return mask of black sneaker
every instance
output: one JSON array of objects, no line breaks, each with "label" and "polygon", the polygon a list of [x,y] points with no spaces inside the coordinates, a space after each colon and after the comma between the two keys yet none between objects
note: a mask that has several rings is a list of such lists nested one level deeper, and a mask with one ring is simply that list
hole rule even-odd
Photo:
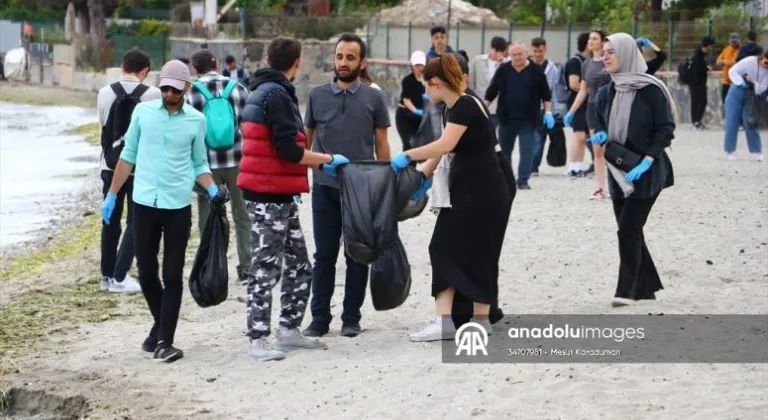
[{"label": "black sneaker", "polygon": [[531,190],[531,188],[529,184],[527,183],[521,183],[517,185],[517,189],[520,190]]},{"label": "black sneaker", "polygon": [[158,344],[157,338],[150,336],[148,336],[144,341],[142,345],[142,350],[146,352],[153,353],[154,353],[157,348],[157,344]]},{"label": "black sneaker", "polygon": [[361,332],[361,328],[359,323],[347,323],[342,325],[341,332],[341,336],[352,338],[358,336]]},{"label": "black sneaker", "polygon": [[161,347],[157,347],[154,353],[154,361],[157,362],[171,363],[184,357],[183,351],[172,346],[163,346]]},{"label": "black sneaker", "polygon": [[304,336],[309,337],[321,337],[329,333],[329,326],[325,324],[321,324],[314,321],[312,321],[308,327],[302,332]]}]

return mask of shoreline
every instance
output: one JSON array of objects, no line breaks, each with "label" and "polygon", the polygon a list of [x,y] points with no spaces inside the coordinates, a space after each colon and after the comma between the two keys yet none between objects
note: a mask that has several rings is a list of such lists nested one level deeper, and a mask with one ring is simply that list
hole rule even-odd
[{"label": "shoreline", "polygon": [[7,81],[0,82],[0,101],[39,106],[72,106],[84,108],[96,108],[96,104],[97,92],[92,92],[68,89],[58,87]]}]

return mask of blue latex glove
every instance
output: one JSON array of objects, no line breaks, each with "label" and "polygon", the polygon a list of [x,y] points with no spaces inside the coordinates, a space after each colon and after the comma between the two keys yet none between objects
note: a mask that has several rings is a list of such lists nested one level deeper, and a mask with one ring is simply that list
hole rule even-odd
[{"label": "blue latex glove", "polygon": [[425,195],[427,191],[431,188],[432,184],[432,180],[430,179],[425,178],[424,180],[423,178],[420,188],[413,193],[410,199],[413,201],[417,201],[418,200]]},{"label": "blue latex glove", "polygon": [[429,102],[430,100],[429,96],[425,93],[422,96],[422,97],[425,102]]},{"label": "blue latex glove", "polygon": [[564,117],[563,120],[565,126],[570,127],[574,117],[574,113],[569,111]]},{"label": "blue latex glove", "polygon": [[423,109],[416,109],[412,111],[413,113],[414,114],[419,116],[422,117],[424,116],[424,112]]},{"label": "blue latex glove", "polygon": [[598,131],[600,132],[596,132],[593,136],[588,139],[588,141],[594,144],[602,145],[606,143],[607,139],[607,133],[604,131]]},{"label": "blue latex glove", "polygon": [[219,190],[218,186],[214,183],[213,183],[206,189],[209,196],[209,199],[213,200],[216,196],[217,195]]},{"label": "blue latex glove", "polygon": [[296,195],[292,198],[294,198],[294,202],[297,204],[300,204],[302,202],[301,199],[300,195]]},{"label": "blue latex glove", "polygon": [[650,47],[651,45],[651,40],[648,38],[642,38],[642,37],[636,39],[636,43],[641,46],[646,47]]},{"label": "blue latex glove", "polygon": [[390,165],[393,171],[396,173],[400,170],[407,167],[410,163],[410,159],[405,152],[401,152],[392,159]]},{"label": "blue latex glove", "polygon": [[553,115],[552,112],[546,112],[544,115],[543,119],[543,123],[547,126],[548,130],[553,128],[555,124],[555,120]]},{"label": "blue latex glove", "polygon": [[104,223],[108,225],[110,223],[110,219],[114,210],[117,196],[113,192],[108,192],[103,203],[101,207],[101,213]]},{"label": "blue latex glove", "polygon": [[652,166],[652,162],[647,159],[643,159],[640,163],[627,174],[625,178],[627,182],[633,182],[637,180]]},{"label": "blue latex glove", "polygon": [[349,159],[340,154],[333,154],[332,157],[332,162],[321,165],[321,170],[325,173],[334,177],[338,176],[336,172],[339,166],[344,165],[349,163]]}]

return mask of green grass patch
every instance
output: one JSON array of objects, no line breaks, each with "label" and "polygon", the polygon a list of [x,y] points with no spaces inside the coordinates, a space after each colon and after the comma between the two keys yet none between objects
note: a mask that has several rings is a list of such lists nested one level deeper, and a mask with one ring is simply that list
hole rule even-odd
[{"label": "green grass patch", "polygon": [[68,134],[80,135],[84,136],[86,142],[92,145],[100,145],[101,139],[101,128],[98,122],[93,123],[85,124],[68,131]]},{"label": "green grass patch", "polygon": [[15,298],[0,309],[0,369],[0,375],[15,373],[19,369],[11,359],[25,351],[37,347],[46,336],[67,331],[82,323],[91,323],[104,322],[117,315],[115,311],[119,303],[117,295],[99,292],[98,277],[91,281],[35,291]]},{"label": "green grass patch", "polygon": [[40,250],[11,259],[0,271],[0,282],[6,281],[40,272],[46,263],[73,256],[82,251],[89,246],[96,244],[100,240],[101,220],[95,213],[85,217],[81,222],[71,226],[66,226],[58,233],[52,243]]},{"label": "green grass patch", "polygon": [[[87,98],[83,92],[68,91],[72,93],[68,94],[61,91],[57,91],[53,88],[41,88],[33,86],[28,90],[16,87],[4,87],[0,86],[0,101],[38,106],[73,106],[89,108],[96,108],[96,98]],[[42,95],[40,91],[35,89],[50,89],[52,94],[48,95]],[[37,94],[30,94],[34,92]]]}]

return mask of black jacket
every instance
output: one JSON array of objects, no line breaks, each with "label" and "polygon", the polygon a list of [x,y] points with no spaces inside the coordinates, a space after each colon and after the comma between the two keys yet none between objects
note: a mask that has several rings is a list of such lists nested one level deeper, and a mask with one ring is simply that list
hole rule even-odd
[{"label": "black jacket", "polygon": [[[512,118],[507,111],[506,97],[508,86],[509,72],[514,71],[511,62],[507,61],[500,65],[494,75],[486,91],[485,100],[490,102],[499,97],[497,108],[497,115],[502,123]],[[546,76],[542,67],[532,62],[528,62],[534,73],[531,91],[531,99],[533,104],[538,104],[542,101],[546,102],[551,101],[551,91]],[[541,117],[540,108],[538,105],[531,108],[529,119],[537,125],[541,124]]]},{"label": "black jacket", "polygon": [[752,42],[747,42],[749,43],[742,44],[740,48],[737,56],[736,61],[737,62],[744,58],[757,55],[763,55],[763,48],[759,44]]},{"label": "black jacket", "polygon": [[707,66],[708,64],[708,55],[703,52],[700,47],[693,52],[692,59],[691,67],[690,67],[692,83],[690,84],[702,85],[707,83],[708,74],[709,70]]},{"label": "black jacket", "polygon": [[[674,137],[675,124],[671,109],[671,105],[660,88],[650,85],[637,91],[632,105],[626,140],[624,146],[633,151],[643,156],[650,156],[654,158],[654,162],[650,169],[638,180],[634,182],[635,191],[629,198],[651,198],[665,188],[674,185],[674,176],[672,164],[664,149],[671,145],[671,141]],[[596,103],[598,126],[593,128],[595,132],[600,131],[608,132],[610,110],[616,93],[615,86],[612,82],[598,90],[596,98]],[[611,174],[609,184],[611,195],[614,199],[623,199],[623,193]]]}]

